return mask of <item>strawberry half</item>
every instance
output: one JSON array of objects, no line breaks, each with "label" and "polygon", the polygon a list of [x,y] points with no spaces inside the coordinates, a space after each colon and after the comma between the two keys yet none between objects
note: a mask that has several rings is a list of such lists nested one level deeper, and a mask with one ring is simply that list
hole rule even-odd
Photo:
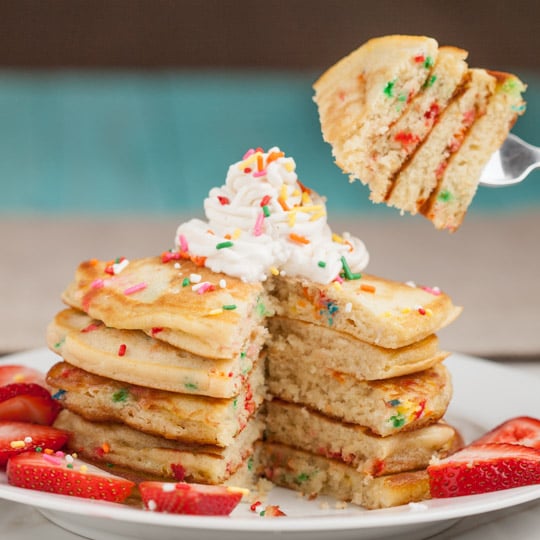
[{"label": "strawberry half", "polygon": [[35,383],[45,387],[45,378],[42,372],[26,366],[14,364],[7,365],[0,365],[0,386],[15,383]]},{"label": "strawberry half", "polygon": [[470,446],[428,467],[431,497],[442,498],[483,493],[540,483],[540,451],[528,447],[504,443]]},{"label": "strawberry half", "polygon": [[526,416],[522,416],[508,420],[495,428],[471,444],[476,445],[490,443],[505,443],[521,445],[538,449],[540,450],[540,420]]},{"label": "strawberry half", "polygon": [[0,421],[9,421],[28,422],[46,425],[52,424],[61,408],[60,404],[52,398],[48,390],[38,384],[32,383],[13,383],[0,387]]},{"label": "strawberry half", "polygon": [[168,483],[152,481],[139,483],[139,488],[145,508],[152,511],[180,514],[199,515],[229,515],[240,501],[245,490],[223,486],[182,483]]},{"label": "strawberry half", "polygon": [[37,448],[45,449],[58,450],[64,446],[68,439],[68,433],[64,431],[48,426],[19,422],[0,422],[0,467],[5,465],[9,458],[26,451],[33,450]]},{"label": "strawberry half", "polygon": [[65,495],[116,502],[123,502],[130,494],[134,483],[128,480],[111,474],[71,456],[60,452],[51,455],[35,452],[26,452],[10,458],[7,465],[7,475],[8,483],[18,487]]}]

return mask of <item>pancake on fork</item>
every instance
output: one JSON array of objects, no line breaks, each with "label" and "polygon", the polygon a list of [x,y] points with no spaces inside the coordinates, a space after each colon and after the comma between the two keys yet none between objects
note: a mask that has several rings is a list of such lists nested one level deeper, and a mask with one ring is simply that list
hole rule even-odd
[{"label": "pancake on fork", "polygon": [[396,177],[386,196],[388,204],[414,214],[418,212],[426,202],[442,177],[449,160],[453,154],[457,152],[463,142],[468,131],[477,118],[485,114],[488,101],[495,88],[495,79],[484,70],[476,69],[468,71],[466,82],[446,109],[441,112],[438,123],[434,127],[429,137],[420,147]]},{"label": "pancake on fork", "polygon": [[515,75],[468,68],[466,61],[467,52],[453,47],[439,47],[435,40],[426,37],[393,35],[372,39],[328,69],[313,85],[324,139],[330,144],[337,164],[352,180],[357,179],[369,186],[371,201],[382,202],[414,214],[421,212],[438,228],[453,231],[459,227],[476,191],[482,170],[491,156],[502,144],[517,118],[526,108],[521,96],[526,87]]},{"label": "pancake on fork", "polygon": [[314,99],[318,106],[324,140],[331,144],[336,163],[348,174],[365,182],[364,174],[371,174],[372,153],[377,153],[379,140],[394,123],[398,121],[409,103],[428,84],[433,65],[437,62],[438,46],[434,39],[421,36],[401,36],[397,35],[372,39],[327,70],[314,84],[315,94]]},{"label": "pancake on fork", "polygon": [[514,75],[500,72],[488,71],[489,75],[496,80],[495,90],[488,101],[484,115],[478,118],[471,128],[456,156],[452,156],[444,166],[444,173],[440,181],[421,211],[439,228],[454,230],[460,225],[477,189],[481,172],[493,153],[502,145],[514,123],[526,107],[520,94],[525,91],[525,85]]}]

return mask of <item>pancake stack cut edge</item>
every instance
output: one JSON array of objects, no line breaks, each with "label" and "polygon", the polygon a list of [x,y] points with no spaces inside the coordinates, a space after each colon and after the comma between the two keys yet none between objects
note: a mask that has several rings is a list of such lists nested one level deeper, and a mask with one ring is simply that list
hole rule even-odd
[{"label": "pancake stack cut edge", "polygon": [[395,35],[372,39],[327,70],[313,86],[324,138],[331,146],[336,163],[352,180],[357,179],[369,186],[371,201],[382,202],[412,214],[421,213],[433,222],[438,229],[456,230],[460,225],[475,194],[482,170],[493,153],[501,146],[519,115],[525,111],[525,104],[521,96],[527,87],[513,74],[469,68],[466,62],[467,52],[453,47],[439,47],[435,40],[427,37]]},{"label": "pancake stack cut edge", "polygon": [[246,482],[253,476],[253,455],[256,441],[262,438],[264,426],[261,410],[265,394],[265,364],[262,348],[267,331],[263,324],[266,309],[261,284],[249,284],[228,276],[226,288],[219,284],[226,276],[215,274],[188,261],[164,263],[159,257],[131,261],[127,269],[112,275],[106,262],[91,261],[80,265],[74,282],[66,290],[62,298],[71,308],[59,313],[48,327],[48,345],[64,359],[49,370],[47,381],[58,393],[65,408],[55,424],[71,432],[70,450],[93,462],[129,470],[136,476],[217,484],[232,480]]},{"label": "pancake stack cut edge", "polygon": [[323,285],[290,278],[279,278],[275,286],[278,315],[268,321],[272,337],[267,346],[269,401],[265,442],[260,449],[261,468],[269,479],[278,485],[299,491],[310,497],[325,494],[370,508],[378,508],[418,501],[429,497],[426,468],[431,458],[448,455],[460,447],[461,439],[457,431],[442,420],[453,393],[450,376],[442,361],[448,354],[439,350],[435,332],[453,320],[460,313],[448,297],[435,288],[410,286],[364,274],[361,279]]},{"label": "pancake stack cut edge", "polygon": [[[451,397],[451,380],[442,362],[448,354],[439,349],[435,332],[453,320],[460,312],[447,295],[435,288],[411,286],[371,276],[323,285],[297,278],[276,276],[262,286],[212,272],[186,260],[175,264],[156,257],[134,260],[118,275],[107,274],[107,263],[95,261],[83,263],[62,297],[70,308],[59,313],[48,327],[48,346],[63,358],[48,372],[48,381],[65,407],[55,424],[73,433],[69,448],[85,458],[137,478],[181,479],[194,482],[251,484],[257,475],[309,495],[326,494],[371,508],[387,507],[429,497],[425,469],[432,456],[444,456],[460,447],[460,435],[442,420]],[[204,273],[201,282],[208,283],[203,294],[185,280]]]}]

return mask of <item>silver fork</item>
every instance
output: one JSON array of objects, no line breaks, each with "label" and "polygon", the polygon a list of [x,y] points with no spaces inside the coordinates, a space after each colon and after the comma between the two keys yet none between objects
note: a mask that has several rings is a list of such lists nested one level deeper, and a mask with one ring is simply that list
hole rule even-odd
[{"label": "silver fork", "polygon": [[524,180],[530,173],[534,169],[540,167],[540,148],[529,144],[513,134],[509,134],[502,146],[490,159],[483,170],[480,179],[480,185],[492,187],[502,187],[517,184]]}]

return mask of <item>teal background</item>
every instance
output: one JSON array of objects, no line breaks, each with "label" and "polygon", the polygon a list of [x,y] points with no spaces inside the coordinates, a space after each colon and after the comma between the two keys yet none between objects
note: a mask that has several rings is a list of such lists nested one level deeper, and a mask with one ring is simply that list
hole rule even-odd
[{"label": "teal background", "polygon": [[[316,108],[312,100],[312,84],[318,74],[309,72],[234,71],[80,72],[4,72],[0,76],[0,213],[5,214],[165,214],[200,212],[202,200],[212,186],[223,184],[229,164],[240,159],[247,148],[277,146],[295,158],[300,179],[329,198],[329,211],[378,214],[395,213],[392,209],[369,203],[367,189],[358,183],[352,185],[333,163],[329,146],[322,141]],[[540,171],[518,186],[502,189],[480,188],[472,206],[480,211],[516,211],[540,207]],[[519,73],[529,87],[526,96],[529,110],[517,122],[514,132],[533,144],[540,145],[540,75]]]}]

